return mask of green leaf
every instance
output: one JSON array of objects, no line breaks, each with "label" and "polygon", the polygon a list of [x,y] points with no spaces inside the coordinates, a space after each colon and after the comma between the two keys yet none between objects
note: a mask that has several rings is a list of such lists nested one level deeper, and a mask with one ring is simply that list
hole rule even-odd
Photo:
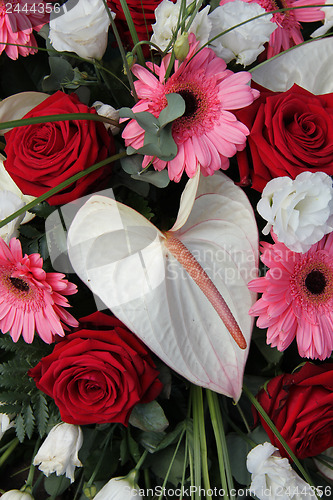
[{"label": "green leaf", "polygon": [[37,423],[37,427],[40,437],[43,437],[46,433],[48,421],[49,413],[47,402],[45,397],[43,393],[39,391],[36,396],[33,402],[34,411],[36,416]]},{"label": "green leaf", "polygon": [[32,435],[34,428],[35,421],[32,409],[30,404],[28,404],[23,407],[22,414],[24,420],[24,424],[26,432],[27,435],[29,439],[33,436]]},{"label": "green leaf", "polygon": [[70,479],[69,479],[64,475],[58,476],[54,473],[44,479],[44,487],[47,493],[53,497],[54,498],[63,493],[70,485]]},{"label": "green leaf", "polygon": [[47,202],[43,202],[38,204],[29,210],[29,212],[34,213],[39,217],[46,219],[52,212],[56,210],[56,206],[50,206]]},{"label": "green leaf", "polygon": [[162,408],[155,400],[151,402],[146,404],[137,404],[134,408],[131,414],[129,421],[133,426],[137,427],[142,430],[147,431],[163,431],[169,425],[168,421],[165,416],[164,412]]},{"label": "green leaf", "polygon": [[[157,454],[151,455],[146,458],[145,464],[149,465],[157,477],[164,479],[166,475],[173,457],[175,451],[174,447],[168,447]],[[182,444],[179,448],[169,474],[168,478],[168,482],[169,482],[176,486],[181,482],[184,468],[184,461],[186,463],[185,448]]]},{"label": "green leaf", "polygon": [[15,419],[15,426],[16,434],[18,438],[21,443],[24,441],[25,435],[25,431],[24,420],[21,414],[18,414]]},{"label": "green leaf", "polygon": [[145,431],[147,432],[143,432],[140,436],[140,444],[151,453],[153,453],[157,451],[161,442],[165,436],[165,432]]},{"label": "green leaf", "polygon": [[246,465],[246,461],[247,455],[252,448],[249,443],[236,433],[230,433],[226,436],[226,440],[228,449],[229,458],[232,474],[238,483],[245,485],[250,483],[251,476],[247,469]]},{"label": "green leaf", "polygon": [[147,132],[154,134],[159,130],[159,122],[157,118],[153,114],[148,112],[144,112],[134,113],[131,109],[127,107],[119,108],[119,118],[130,118],[136,120],[140,127]]},{"label": "green leaf", "polygon": [[19,230],[22,235],[30,239],[37,238],[42,234],[36,228],[30,225],[21,225]]},{"label": "green leaf", "polygon": [[129,431],[127,437],[128,443],[128,447],[129,451],[135,462],[138,462],[139,460],[141,455],[140,454],[139,447],[137,443],[130,434],[130,432]]},{"label": "green leaf", "polygon": [[49,57],[49,64],[51,72],[50,75],[46,76],[42,82],[42,90],[45,92],[52,92],[58,90],[60,90],[65,82],[73,80],[74,76],[74,71],[71,64],[67,60],[60,57]]},{"label": "green leaf", "polygon": [[163,188],[167,186],[170,182],[170,180],[167,169],[165,169],[161,171],[146,171],[139,175],[135,175],[135,174],[131,176],[133,179],[138,180],[149,183],[159,188]]},{"label": "green leaf", "polygon": [[185,101],[180,94],[174,93],[166,94],[166,98],[169,104],[161,111],[158,119],[160,127],[164,127],[167,123],[168,124],[172,122],[184,114],[186,106]]}]

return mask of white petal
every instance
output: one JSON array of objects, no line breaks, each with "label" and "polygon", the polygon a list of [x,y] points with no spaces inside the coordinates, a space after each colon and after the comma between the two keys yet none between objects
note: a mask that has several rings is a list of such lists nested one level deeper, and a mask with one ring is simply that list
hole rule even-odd
[{"label": "white petal", "polygon": [[[0,122],[6,122],[23,118],[25,115],[42,102],[50,96],[44,93],[38,92],[29,92],[31,91],[15,94],[5,99],[0,102]],[[4,135],[9,129],[0,130],[0,135]]]},{"label": "white petal", "polygon": [[182,227],[186,222],[192,209],[196,195],[200,178],[200,168],[198,168],[196,173],[194,177],[190,178],[187,183],[181,197],[179,210],[176,221],[174,225],[171,229],[171,231],[176,231]]},{"label": "white petal", "polygon": [[331,62],[333,54],[333,46],[331,38],[316,40],[293,49],[264,64],[259,68],[252,72],[252,77],[255,82],[271,90],[283,92],[291,88],[294,83],[317,95],[329,93],[333,92],[333,66]]}]

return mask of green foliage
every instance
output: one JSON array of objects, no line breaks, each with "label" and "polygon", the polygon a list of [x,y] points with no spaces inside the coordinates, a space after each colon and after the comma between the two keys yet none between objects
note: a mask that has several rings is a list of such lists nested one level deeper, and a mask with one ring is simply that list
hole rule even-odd
[{"label": "green foliage", "polygon": [[184,114],[185,110],[185,100],[178,94],[169,94],[166,96],[168,103],[167,107],[161,111],[159,118],[148,112],[133,113],[132,109],[126,108],[121,108],[118,115],[122,118],[131,118],[136,120],[141,128],[145,129],[144,141],[144,145],[140,148],[136,150],[130,146],[127,149],[127,154],[131,155],[136,153],[153,156],[157,157],[164,161],[170,161],[177,155],[177,146],[172,136],[172,122]]},{"label": "green foliage", "polygon": [[[0,364],[0,400],[3,404],[0,409],[4,413],[16,415],[15,420],[15,428],[18,439],[23,442],[26,436],[30,439],[36,429],[41,438],[46,434],[51,412],[49,406],[52,404],[52,410],[54,410],[54,404],[49,402],[44,394],[38,390],[33,379],[28,376],[28,370],[35,366],[43,356],[45,356],[51,352],[52,348],[44,343],[37,337],[32,344],[26,344],[21,337],[15,344],[9,335],[5,334],[0,336],[0,348],[8,352],[7,360]],[[11,358],[13,352],[15,352],[15,357]]]},{"label": "green foliage", "polygon": [[163,431],[169,424],[167,419],[162,408],[156,401],[152,401],[152,402],[144,404],[138,404],[134,407],[130,417],[129,421],[133,426],[137,427],[142,430],[147,431]]}]

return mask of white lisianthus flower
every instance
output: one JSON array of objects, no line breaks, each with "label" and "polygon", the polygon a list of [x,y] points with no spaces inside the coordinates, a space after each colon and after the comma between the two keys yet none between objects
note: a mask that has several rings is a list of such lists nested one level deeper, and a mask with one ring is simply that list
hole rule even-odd
[{"label": "white lisianthus flower", "polygon": [[[115,108],[100,101],[95,101],[92,105],[96,110],[96,111],[100,116],[104,116],[108,118],[112,119],[116,121],[119,121],[119,111],[115,109]],[[114,135],[118,134],[120,130],[120,128],[105,122],[104,124],[107,130],[111,128],[111,133]]]},{"label": "white lisianthus flower", "polygon": [[279,241],[295,252],[306,253],[311,246],[321,240],[323,236],[333,231],[333,190],[331,177],[322,172],[306,172],[301,173],[293,180],[288,177],[275,178],[268,182],[262,193],[262,197],[257,206],[257,211],[268,223],[263,230],[263,234],[268,234],[272,228]]},{"label": "white lisianthus flower", "polygon": [[134,470],[125,477],[121,477],[113,478],[107,483],[103,487],[94,498],[94,500],[123,500],[142,499],[142,497],[139,493],[139,486],[135,483],[137,474]]},{"label": "white lisianthus flower", "polygon": [[298,475],[291,467],[287,458],[282,458],[278,450],[270,443],[266,442],[257,446],[250,451],[247,457],[247,468],[251,475],[251,480],[250,491],[260,500],[316,500],[313,489],[302,479]]},{"label": "white lisianthus flower", "polygon": [[[276,24],[270,21],[272,15],[267,15],[240,26],[221,36],[212,42],[210,46],[218,56],[222,58],[227,63],[234,59],[239,64],[246,66],[255,61],[260,53],[264,50],[264,43],[268,42],[271,34],[277,28]],[[212,29],[210,35],[210,40],[222,32],[238,24],[256,16],[265,13],[265,9],[261,7],[256,3],[247,3],[240,0],[234,0],[216,8],[208,17],[212,24]]]},{"label": "white lisianthus flower", "polygon": [[34,500],[34,499],[31,494],[30,494],[27,492],[23,492],[19,490],[11,490],[7,492],[6,492],[1,496],[1,500]]},{"label": "white lisianthus flower", "polygon": [[76,466],[81,468],[82,464],[77,456],[83,442],[83,437],[81,428],[79,426],[65,423],[60,423],[53,427],[34,458],[33,465],[37,466],[47,476],[55,472],[57,476],[65,474],[73,483],[74,479],[74,471]]},{"label": "white lisianthus flower", "polygon": [[[310,35],[312,38],[324,35],[333,25],[333,9],[332,5],[327,7],[323,7],[319,10],[321,10],[324,12],[325,16],[324,22],[323,26],[322,26],[316,30]],[[332,0],[326,0],[327,1],[325,3],[329,4],[333,4]]]},{"label": "white lisianthus flower", "polygon": [[[65,13],[59,15],[53,11],[50,15],[50,26],[49,37],[53,47],[59,52],[66,51],[74,52],[81,57],[88,59],[101,59],[104,54],[107,47],[108,35],[110,20],[102,0],[69,0],[64,6]],[[114,13],[111,14],[115,17]]]},{"label": "white lisianthus flower", "polygon": [[[167,48],[177,28],[181,5],[181,0],[177,0],[175,4],[169,0],[163,0],[155,10],[156,23],[152,25],[153,33],[151,40],[154,43],[163,51]],[[206,7],[197,13],[187,33],[194,33],[201,46],[208,42],[211,28],[211,23],[208,16],[209,6]],[[193,0],[186,0],[186,6],[191,4]]]}]

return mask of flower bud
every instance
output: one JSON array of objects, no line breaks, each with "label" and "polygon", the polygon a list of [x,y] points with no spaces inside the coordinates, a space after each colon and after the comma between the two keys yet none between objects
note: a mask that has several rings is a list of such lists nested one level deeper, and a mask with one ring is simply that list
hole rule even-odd
[{"label": "flower bud", "polygon": [[[136,56],[131,52],[127,52],[126,57],[127,63],[130,70],[136,62]],[[127,74],[126,67],[124,65],[123,71],[126,76]]]},{"label": "flower bud", "polygon": [[94,499],[96,495],[97,490],[95,485],[87,486],[85,485],[83,488],[83,492],[85,496],[89,499]]},{"label": "flower bud", "polygon": [[189,51],[189,48],[188,33],[186,32],[180,35],[179,35],[174,45],[174,52],[176,59],[180,61],[184,61]]}]

